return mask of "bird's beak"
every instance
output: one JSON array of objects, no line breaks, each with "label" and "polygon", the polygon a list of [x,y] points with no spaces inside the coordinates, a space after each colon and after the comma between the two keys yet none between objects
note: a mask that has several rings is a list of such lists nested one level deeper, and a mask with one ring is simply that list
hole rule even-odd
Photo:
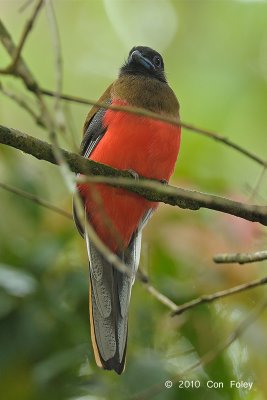
[{"label": "bird's beak", "polygon": [[133,51],[130,57],[129,61],[130,63],[133,62],[138,63],[142,65],[147,69],[152,70],[150,69],[155,70],[155,67],[151,61],[145,57],[137,50]]}]

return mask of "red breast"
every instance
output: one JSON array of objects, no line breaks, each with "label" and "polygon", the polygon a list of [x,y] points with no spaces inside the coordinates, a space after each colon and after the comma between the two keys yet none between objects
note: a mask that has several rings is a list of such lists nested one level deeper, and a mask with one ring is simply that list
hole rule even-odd
[{"label": "red breast", "polygon": [[[142,176],[159,180],[163,179],[168,181],[173,171],[179,150],[181,128],[161,121],[138,116],[130,113],[107,110],[104,119],[104,124],[107,128],[106,133],[91,154],[89,159],[123,170],[132,169]],[[92,223],[100,237],[111,250],[116,251],[118,247],[119,241],[114,234],[114,227],[122,242],[123,246],[127,247],[132,235],[146,211],[151,208],[156,208],[158,204],[150,202],[141,197],[121,189],[114,188],[100,184],[95,185],[80,185],[79,190],[86,202],[86,209]],[[111,104],[122,105],[128,105],[125,101],[117,100]]]}]

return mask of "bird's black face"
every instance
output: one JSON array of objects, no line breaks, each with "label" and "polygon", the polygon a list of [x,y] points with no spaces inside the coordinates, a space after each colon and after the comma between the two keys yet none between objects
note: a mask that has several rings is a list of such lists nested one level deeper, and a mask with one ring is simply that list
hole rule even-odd
[{"label": "bird's black face", "polygon": [[149,76],[159,80],[166,83],[166,78],[164,72],[164,65],[163,60],[160,54],[154,50],[148,47],[138,46],[131,49],[128,58],[126,62],[122,67],[120,71],[120,75],[127,74],[140,75]]}]

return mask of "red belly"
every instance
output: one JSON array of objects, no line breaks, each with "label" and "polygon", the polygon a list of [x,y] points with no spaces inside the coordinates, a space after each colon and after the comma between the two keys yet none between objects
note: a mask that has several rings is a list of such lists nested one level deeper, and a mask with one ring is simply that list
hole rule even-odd
[{"label": "red belly", "polygon": [[[106,133],[91,154],[89,159],[123,170],[131,169],[143,176],[160,180],[164,179],[168,181],[173,171],[179,150],[180,142],[180,128],[172,125],[127,113],[108,110],[105,115],[104,125],[108,127]],[[137,228],[142,218],[148,209],[157,207],[157,203],[150,202],[139,196],[126,191],[101,184],[83,184],[78,186],[80,192],[84,200],[89,220],[102,240],[112,251],[116,252],[120,246],[127,247],[132,235]]]}]

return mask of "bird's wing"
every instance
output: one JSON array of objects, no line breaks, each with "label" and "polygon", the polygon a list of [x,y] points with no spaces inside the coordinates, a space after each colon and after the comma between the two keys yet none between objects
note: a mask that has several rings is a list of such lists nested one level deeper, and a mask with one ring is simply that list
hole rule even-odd
[{"label": "bird's wing", "polygon": [[[83,130],[83,139],[80,148],[80,154],[87,158],[88,158],[101,139],[105,135],[106,129],[103,124],[103,120],[106,110],[105,108],[101,108],[94,106],[89,112],[86,119]],[[80,221],[74,202],[73,203],[73,216],[76,227],[83,238],[84,236],[84,230],[83,221]],[[98,101],[107,105],[111,104],[111,95],[110,93],[112,85],[111,84]]]},{"label": "bird's wing", "polygon": [[[96,113],[100,110],[99,106],[96,106],[96,105],[92,107],[88,113],[84,124],[83,130],[83,134],[85,134],[88,128]],[[100,103],[106,104],[106,102],[110,101],[111,95],[111,91],[113,84],[113,82],[106,90],[97,102]]]},{"label": "bird's wing", "polygon": [[124,369],[127,343],[128,323],[128,310],[130,299],[132,286],[134,281],[140,258],[142,229],[154,211],[149,210],[140,223],[138,228],[132,237],[128,247],[118,255],[122,261],[129,269],[129,274],[121,273],[113,264],[109,263],[90,240],[85,227],[85,235],[90,263],[90,318],[92,342],[96,361],[99,366],[105,369],[113,369],[120,375]]},{"label": "bird's wing", "polygon": [[[106,112],[106,109],[102,108],[100,108],[91,118],[88,124],[87,128],[84,133],[83,139],[81,145],[80,152],[84,157],[88,158],[93,150],[104,135],[106,131],[106,127],[104,127],[103,123],[103,119]],[[105,102],[106,106],[111,104],[111,99],[107,99]]]}]

